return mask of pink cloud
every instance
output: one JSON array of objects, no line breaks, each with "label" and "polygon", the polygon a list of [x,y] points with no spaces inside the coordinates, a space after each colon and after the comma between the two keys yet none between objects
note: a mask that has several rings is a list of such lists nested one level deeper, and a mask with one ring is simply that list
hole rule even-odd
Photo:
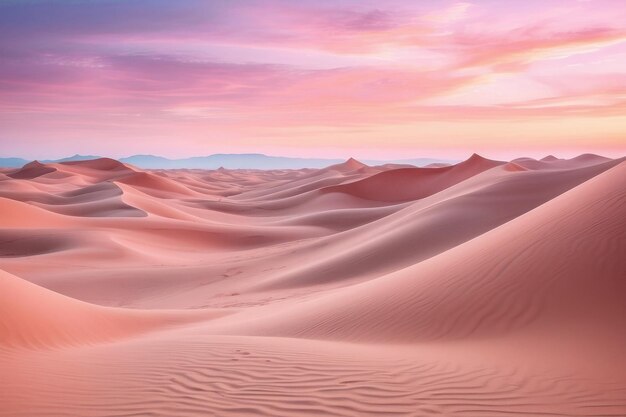
[{"label": "pink cloud", "polygon": [[474,35],[466,34],[461,34],[454,36],[451,42],[451,47],[457,50],[461,58],[460,66],[467,67],[474,66],[494,66],[503,69],[509,68],[519,70],[516,64],[524,64],[539,58],[544,54],[562,50],[566,53],[567,48],[580,48],[598,46],[606,43],[626,40],[626,30],[618,30],[606,27],[554,33],[546,32],[540,28],[533,27],[515,30],[505,34]]}]

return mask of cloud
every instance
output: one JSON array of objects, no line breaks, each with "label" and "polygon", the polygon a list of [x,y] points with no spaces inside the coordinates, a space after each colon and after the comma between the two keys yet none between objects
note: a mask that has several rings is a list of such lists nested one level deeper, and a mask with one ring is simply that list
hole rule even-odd
[{"label": "cloud", "polygon": [[468,12],[473,5],[472,3],[468,2],[457,2],[443,9],[432,12],[426,15],[426,19],[436,23],[450,24],[462,20],[466,17]]},{"label": "cloud", "polygon": [[265,106],[294,106],[301,109],[334,105],[349,106],[380,106],[392,103],[408,102],[438,94],[471,82],[474,77],[461,77],[438,72],[413,69],[375,67],[348,67],[329,69],[306,69],[283,65],[239,64],[197,60],[161,55],[116,55],[78,58],[71,56],[45,56],[10,60],[0,71],[0,88],[13,92],[12,99],[24,103],[57,103],[62,109],[73,103],[66,98],[87,95],[94,107],[100,105],[113,106],[117,103],[146,106],[153,109],[192,105],[205,107],[220,106],[238,107]]},{"label": "cloud", "polygon": [[483,67],[488,66],[503,70],[512,69],[519,70],[519,65],[553,56],[564,56],[581,52],[587,52],[592,48],[598,47],[615,42],[626,41],[626,30],[620,30],[607,27],[601,27],[563,32],[548,32],[540,28],[532,27],[513,30],[507,33],[499,34],[474,34],[462,33],[454,35],[450,40],[450,47],[457,52],[460,57],[460,66],[467,67]]}]

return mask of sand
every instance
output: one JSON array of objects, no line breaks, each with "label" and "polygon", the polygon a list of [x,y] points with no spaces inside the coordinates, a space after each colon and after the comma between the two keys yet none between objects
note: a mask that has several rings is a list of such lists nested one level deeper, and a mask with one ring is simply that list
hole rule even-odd
[{"label": "sand", "polygon": [[371,168],[354,159],[321,170],[142,170],[111,159],[47,164],[33,162],[20,169],[3,169],[0,178],[0,416],[517,416],[626,416],[626,160],[587,155],[567,160],[552,157],[494,161],[475,155],[457,165],[417,168],[389,165]]}]

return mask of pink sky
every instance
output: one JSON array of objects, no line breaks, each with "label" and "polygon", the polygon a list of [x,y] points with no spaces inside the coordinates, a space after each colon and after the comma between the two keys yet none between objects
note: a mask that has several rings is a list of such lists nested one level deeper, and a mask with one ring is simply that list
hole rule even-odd
[{"label": "pink sky", "polygon": [[615,157],[626,155],[626,4],[623,0],[437,1],[245,1],[159,0],[35,1],[25,0],[0,2],[0,155],[33,158],[53,158],[78,153],[119,157],[143,152],[174,157],[230,152],[261,152],[279,155],[376,158],[446,157],[458,159],[474,152],[500,158],[553,154],[569,156],[589,151]]}]

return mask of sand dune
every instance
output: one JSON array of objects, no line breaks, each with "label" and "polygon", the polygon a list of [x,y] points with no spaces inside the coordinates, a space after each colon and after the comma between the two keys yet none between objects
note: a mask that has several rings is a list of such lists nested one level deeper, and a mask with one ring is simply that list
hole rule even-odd
[{"label": "sand dune", "polygon": [[207,319],[224,313],[207,311],[195,312],[174,311],[169,312],[126,310],[90,305],[44,289],[0,270],[0,304],[2,308],[0,319],[0,346],[7,347],[49,348],[73,345],[80,345],[107,342],[180,323],[190,322],[201,319]]},{"label": "sand dune", "polygon": [[191,190],[171,180],[146,172],[140,172],[117,179],[121,183],[137,187],[147,193],[158,197],[165,198],[175,195],[191,196],[196,195]]},{"label": "sand dune", "polygon": [[[257,278],[258,286],[264,287],[313,285],[330,281],[336,282],[348,278],[370,278],[409,266],[448,250],[524,213],[605,170],[609,169],[620,161],[612,161],[600,166],[564,171],[557,174],[531,173],[512,176],[504,170],[493,171],[432,197],[407,205],[386,208],[386,215],[356,229],[324,239],[322,247],[315,252],[318,256],[311,260],[309,247],[307,258],[299,261],[297,268],[273,275],[268,282]],[[352,209],[350,219],[358,222],[361,211]],[[296,216],[292,221],[300,221]]]},{"label": "sand dune", "polygon": [[391,202],[413,200],[423,198],[436,193],[473,176],[503,163],[486,159],[474,154],[467,160],[456,165],[438,168],[414,168],[396,169],[385,171],[361,180],[339,186],[325,188],[323,192],[336,193],[345,193],[369,200]]},{"label": "sand dune", "polygon": [[245,333],[282,336],[377,342],[400,342],[473,337],[491,337],[518,330],[534,324],[538,326],[563,326],[567,319],[570,330],[598,333],[606,331],[626,342],[622,329],[626,312],[623,296],[626,290],[626,262],[617,261],[623,248],[618,242],[626,242],[626,231],[623,224],[626,217],[626,163],[622,163],[522,216],[494,229],[480,237],[425,261],[391,274],[289,307],[290,314],[274,313],[269,309],[270,318],[264,318],[255,310],[254,316],[242,321]]},{"label": "sand dune", "polygon": [[0,416],[264,416],[324,415],[355,416],[556,416],[626,416],[626,282],[626,162],[588,154],[567,160],[553,157],[492,161],[477,155],[455,165],[420,168],[391,165],[370,167],[354,159],[320,170],[142,170],[110,159],[44,164],[37,161],[0,174]]},{"label": "sand dune", "polygon": [[37,161],[32,162],[27,164],[23,167],[7,175],[9,177],[17,179],[33,179],[56,171],[56,169],[52,167],[44,165]]},{"label": "sand dune", "polygon": [[0,197],[0,226],[4,228],[29,227],[40,227],[61,226],[68,223],[64,221],[63,217],[57,215],[57,214],[27,203],[7,198]]}]

